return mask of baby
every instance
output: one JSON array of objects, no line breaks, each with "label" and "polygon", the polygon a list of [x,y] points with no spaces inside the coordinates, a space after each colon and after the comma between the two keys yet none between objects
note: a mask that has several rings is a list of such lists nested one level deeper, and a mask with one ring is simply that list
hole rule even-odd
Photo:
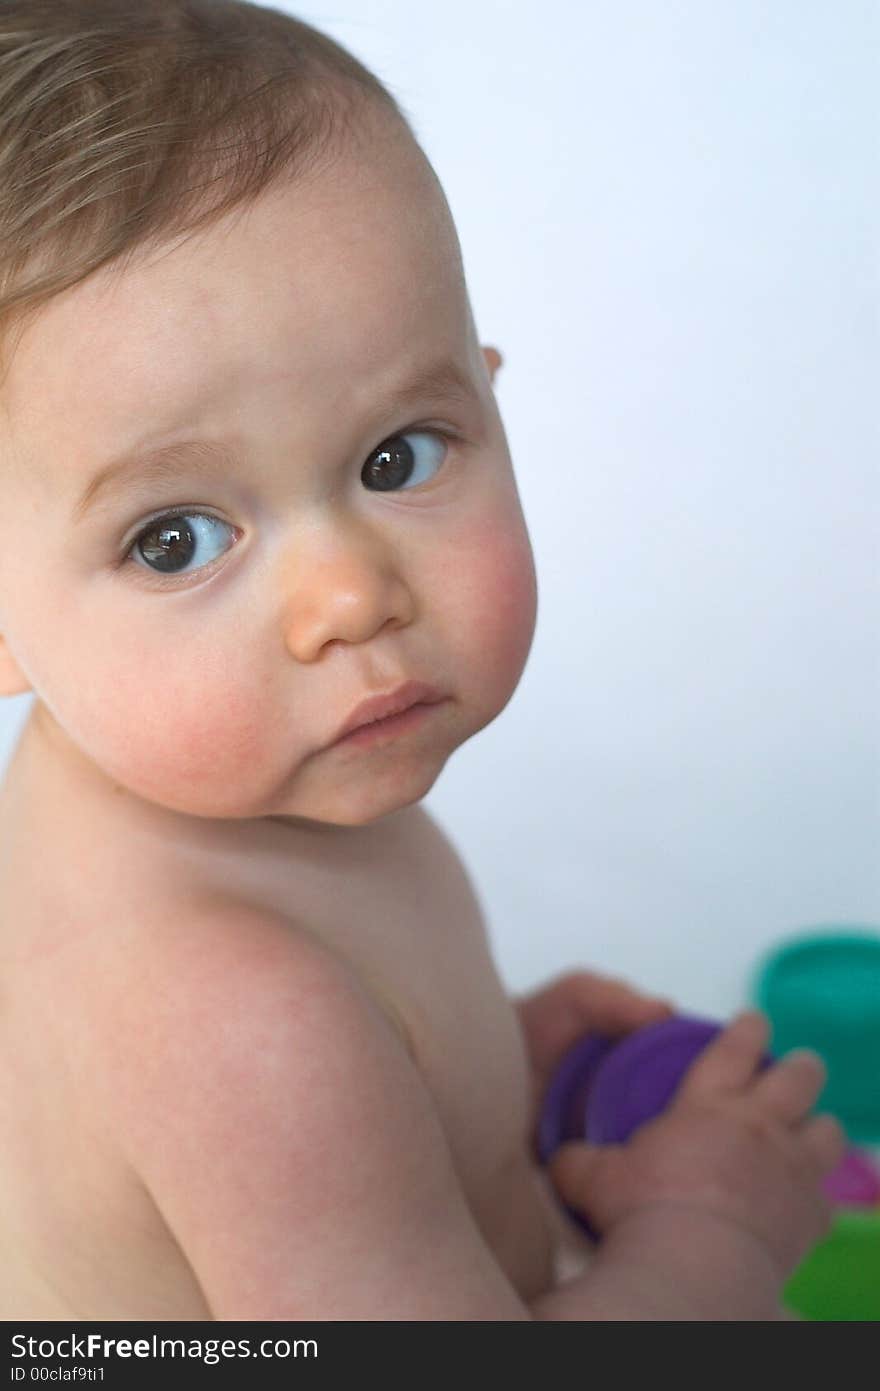
[{"label": "baby", "polygon": [[[566,1144],[544,1175],[533,1158],[535,1118],[548,1077],[567,1046],[589,1029],[620,1035],[671,1013],[669,1003],[581,970],[512,1001],[495,972],[479,902],[453,844],[420,804],[452,754],[506,708],[528,659],[537,606],[532,555],[493,385],[501,354],[478,341],[450,211],[434,173],[392,96],[341,47],[281,12],[226,0],[11,1],[0,14],[3,386],[0,419],[0,692],[35,696],[0,790],[2,1319],[59,1320],[610,1320],[782,1318],[781,1284],[829,1223],[820,1183],[844,1150],[836,1120],[809,1114],[825,1078],[819,1058],[802,1051],[759,1073],[766,1019],[742,1013],[691,1068],[671,1108],[619,1148]],[[562,1206],[587,1213],[604,1240],[592,1248]]]}]

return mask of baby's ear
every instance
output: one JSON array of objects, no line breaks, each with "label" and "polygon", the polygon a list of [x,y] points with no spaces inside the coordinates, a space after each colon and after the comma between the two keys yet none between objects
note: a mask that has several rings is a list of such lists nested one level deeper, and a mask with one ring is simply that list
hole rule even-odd
[{"label": "baby's ear", "polygon": [[30,679],[22,670],[17,661],[11,652],[4,636],[0,633],[0,696],[10,696],[30,691],[33,687]]},{"label": "baby's ear", "polygon": [[489,372],[490,380],[494,386],[494,381],[495,375],[498,369],[502,364],[503,360],[499,351],[493,347],[486,346],[481,349]]}]

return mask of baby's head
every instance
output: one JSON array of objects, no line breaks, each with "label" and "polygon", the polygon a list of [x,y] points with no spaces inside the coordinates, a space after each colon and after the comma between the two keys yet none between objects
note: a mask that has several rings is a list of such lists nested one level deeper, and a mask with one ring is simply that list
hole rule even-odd
[{"label": "baby's head", "polygon": [[[0,488],[5,526],[0,558],[0,694],[34,691],[46,746],[138,800],[199,818],[279,818],[344,826],[366,825],[425,796],[453,750],[501,713],[517,685],[531,645],[537,601],[532,556],[492,382],[499,355],[478,345],[454,226],[438,180],[398,106],[377,80],[328,38],[279,12],[229,0],[11,0],[0,10]],[[447,698],[393,738],[328,746],[361,701],[416,679]]]}]

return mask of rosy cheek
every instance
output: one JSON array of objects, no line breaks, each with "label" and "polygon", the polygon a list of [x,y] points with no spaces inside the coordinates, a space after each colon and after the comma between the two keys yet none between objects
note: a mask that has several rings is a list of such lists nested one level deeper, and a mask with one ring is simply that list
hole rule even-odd
[{"label": "rosy cheek", "polygon": [[457,575],[456,594],[462,630],[474,661],[481,664],[485,679],[510,693],[518,680],[526,661],[534,634],[537,606],[537,590],[533,556],[524,523],[499,522],[497,516],[472,527],[449,558],[449,572]]},{"label": "rosy cheek", "polygon": [[98,747],[104,751],[107,769],[134,791],[168,806],[204,814],[240,813],[241,800],[260,793],[260,775],[265,775],[266,748],[271,742],[271,715],[265,708],[265,692],[234,685],[234,678],[214,685],[206,672],[204,680],[176,681],[166,676],[158,702],[148,702],[142,672],[138,680],[121,679],[116,683],[113,708],[97,733]]}]

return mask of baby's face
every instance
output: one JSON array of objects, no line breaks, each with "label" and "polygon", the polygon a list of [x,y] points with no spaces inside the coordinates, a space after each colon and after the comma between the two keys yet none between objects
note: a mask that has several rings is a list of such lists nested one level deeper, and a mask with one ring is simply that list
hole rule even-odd
[{"label": "baby's face", "polygon": [[[367,824],[426,795],[453,750],[500,714],[516,687],[532,641],[537,601],[532,556],[490,375],[495,360],[477,344],[453,231],[443,199],[417,152],[389,128],[385,144],[342,157],[332,170],[272,192],[199,235],[139,258],[119,279],[100,272],[52,302],[25,332],[4,389],[0,626],[16,665],[45,708],[55,743],[140,800],[200,818],[279,817],[349,826]],[[447,698],[412,728],[370,746],[330,743],[360,701],[412,679],[427,682]],[[439,363],[454,366],[468,388],[463,399],[447,390],[404,392],[412,378]],[[134,450],[136,461],[123,482],[108,483],[79,517],[76,504],[108,461]],[[224,451],[183,454],[159,476],[146,471],[147,450],[195,439]]]}]

